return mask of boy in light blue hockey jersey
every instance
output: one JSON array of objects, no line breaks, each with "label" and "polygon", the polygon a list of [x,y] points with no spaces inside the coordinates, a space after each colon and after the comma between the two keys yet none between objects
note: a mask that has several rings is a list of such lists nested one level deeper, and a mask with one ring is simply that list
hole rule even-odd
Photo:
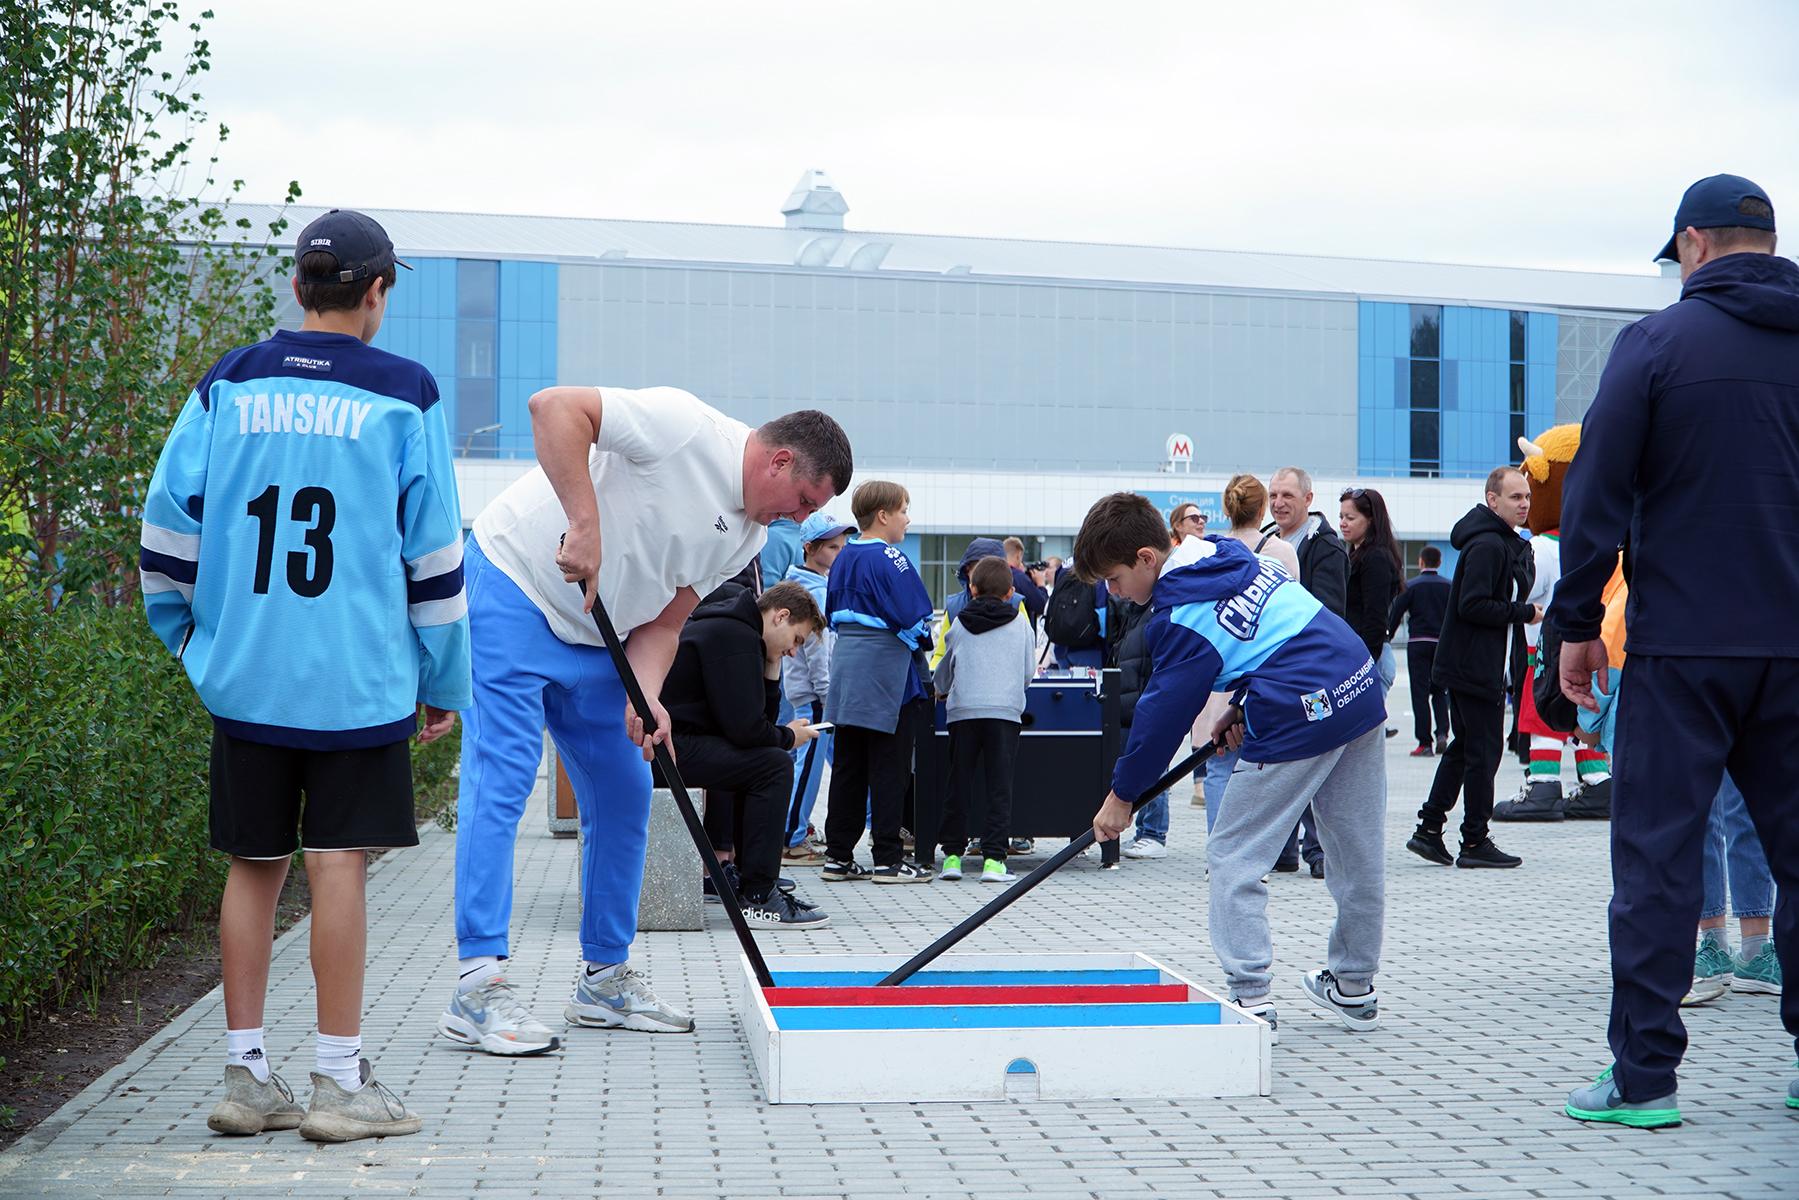
[{"label": "boy in light blue hockey jersey", "polygon": [[1374,984],[1384,925],[1385,705],[1374,664],[1359,636],[1270,559],[1261,559],[1235,538],[1189,538],[1172,550],[1161,514],[1142,496],[1118,492],[1096,502],[1084,520],[1073,551],[1085,579],[1104,579],[1112,593],[1153,607],[1143,629],[1153,668],[1114,771],[1113,788],[1093,821],[1101,841],[1119,836],[1132,822],[1131,802],[1149,793],[1213,691],[1228,691],[1236,700],[1211,735],[1242,754],[1224,806],[1207,841],[1212,942],[1228,977],[1232,1001],[1274,1025],[1265,873],[1271,869],[1301,811],[1312,805],[1325,855],[1325,881],[1339,909],[1323,968],[1304,973],[1300,982],[1309,1000],[1353,1032],[1371,1031],[1380,1021]]},{"label": "boy in light blue hockey jersey", "polygon": [[[447,432],[435,382],[422,365],[367,345],[379,328],[399,264],[384,230],[363,214],[333,210],[308,225],[296,247],[295,292],[306,314],[301,328],[225,354],[189,396],[163,449],[145,502],[139,574],[149,623],[183,665],[215,723],[211,777],[211,845],[232,858],[220,919],[227,1025],[226,1095],[208,1121],[213,1130],[234,1135],[298,1127],[304,1137],[329,1141],[417,1132],[421,1122],[372,1078],[359,1033],[366,928],[362,916],[366,849],[416,845],[409,744],[421,702],[428,718],[420,742],[443,735],[470,700],[469,644],[462,583],[462,529]],[[311,1107],[303,1113],[266,1062],[262,1042],[263,990],[276,902],[294,849],[304,849],[316,909],[314,945],[331,947],[330,961],[315,960],[319,1038]]]}]

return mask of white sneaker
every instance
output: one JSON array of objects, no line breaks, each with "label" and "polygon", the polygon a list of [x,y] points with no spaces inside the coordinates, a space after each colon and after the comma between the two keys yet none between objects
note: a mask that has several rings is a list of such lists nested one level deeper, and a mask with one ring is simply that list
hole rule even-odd
[{"label": "white sneaker", "polygon": [[460,1044],[479,1048],[489,1053],[507,1056],[527,1056],[545,1053],[559,1049],[560,1039],[534,1018],[518,998],[504,976],[496,974],[478,987],[467,992],[457,991],[440,1017],[437,1028],[442,1035]]},{"label": "white sneaker", "polygon": [[1147,838],[1139,837],[1123,848],[1122,855],[1136,859],[1157,859],[1166,857],[1168,853],[1165,843]]},{"label": "white sneaker", "polygon": [[579,971],[573,996],[565,1009],[565,1017],[571,1024],[649,1032],[690,1032],[695,1028],[691,1015],[660,1000],[649,986],[647,978],[633,967],[623,966],[610,975],[597,979],[589,978],[584,967]]}]

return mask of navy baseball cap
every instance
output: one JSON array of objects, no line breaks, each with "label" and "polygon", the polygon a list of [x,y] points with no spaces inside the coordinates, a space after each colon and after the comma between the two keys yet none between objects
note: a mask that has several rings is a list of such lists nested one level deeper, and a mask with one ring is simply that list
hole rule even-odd
[{"label": "navy baseball cap", "polygon": [[[1655,258],[1659,260],[1678,260],[1676,240],[1678,234],[1690,227],[1698,229],[1741,227],[1775,231],[1771,202],[1765,192],[1754,182],[1736,175],[1720,174],[1699,180],[1686,190],[1675,215],[1673,235]],[[1768,205],[1769,216],[1750,215],[1742,210],[1743,202],[1752,198]]]},{"label": "navy baseball cap", "polygon": [[299,276],[301,283],[349,283],[381,274],[393,265],[412,270],[409,264],[397,259],[393,244],[382,226],[367,215],[351,210],[333,209],[311,221],[301,232],[295,246],[296,271],[301,260],[307,253],[324,252],[335,259],[335,269],[327,273]]}]

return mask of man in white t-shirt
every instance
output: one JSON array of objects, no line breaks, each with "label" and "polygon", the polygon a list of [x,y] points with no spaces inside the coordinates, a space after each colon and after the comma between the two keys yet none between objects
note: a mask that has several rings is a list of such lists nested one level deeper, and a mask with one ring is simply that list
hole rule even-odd
[{"label": "man in white t-shirt", "polygon": [[[668,741],[668,720],[657,697],[677,648],[680,630],[700,598],[743,568],[762,546],[767,523],[780,517],[802,520],[846,488],[853,470],[850,442],[833,418],[814,410],[792,413],[752,430],[676,388],[630,389],[553,387],[530,400],[538,464],[481,512],[464,550],[475,702],[464,714],[454,900],[461,980],[438,1025],[445,1037],[498,1054],[521,1055],[553,1051],[560,1043],[516,998],[502,971],[509,951],[514,844],[537,771],[546,721],[577,796],[583,835],[582,969],[564,1015],[570,1024],[659,1032],[692,1030],[692,1017],[660,1000],[627,961],[635,931],[651,799],[651,741]],[[657,733],[646,737],[591,616],[595,583],[653,710]]]}]

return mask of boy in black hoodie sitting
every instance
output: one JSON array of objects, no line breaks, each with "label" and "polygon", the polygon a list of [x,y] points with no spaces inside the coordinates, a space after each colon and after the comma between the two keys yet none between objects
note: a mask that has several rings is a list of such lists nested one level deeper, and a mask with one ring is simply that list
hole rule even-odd
[{"label": "boy in black hoodie sitting", "polygon": [[682,630],[677,653],[660,693],[670,720],[681,774],[690,786],[744,794],[746,808],[737,835],[736,860],[746,918],[753,924],[780,929],[816,929],[828,925],[828,916],[776,888],[788,798],[792,789],[793,761],[788,752],[816,737],[810,723],[800,719],[777,725],[781,661],[825,625],[821,612],[803,585],[787,580],[756,596],[747,590],[697,609]]}]

